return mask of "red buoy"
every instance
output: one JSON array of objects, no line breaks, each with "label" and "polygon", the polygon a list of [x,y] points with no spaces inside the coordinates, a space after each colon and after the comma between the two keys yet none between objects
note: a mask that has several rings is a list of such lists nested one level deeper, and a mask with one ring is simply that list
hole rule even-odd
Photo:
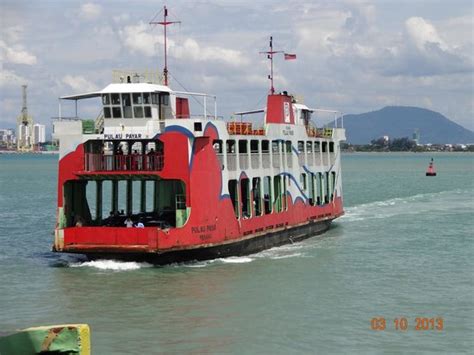
[{"label": "red buoy", "polygon": [[436,176],[436,169],[435,171],[434,165],[433,158],[431,158],[431,163],[430,161],[429,166],[426,172],[426,176]]}]

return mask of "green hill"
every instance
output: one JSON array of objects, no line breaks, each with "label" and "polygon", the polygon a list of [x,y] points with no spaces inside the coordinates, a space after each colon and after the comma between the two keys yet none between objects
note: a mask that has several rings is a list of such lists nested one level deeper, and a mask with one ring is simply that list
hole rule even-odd
[{"label": "green hill", "polygon": [[391,138],[412,137],[415,130],[418,129],[420,136],[420,143],[449,144],[474,143],[474,132],[467,129],[451,121],[440,113],[417,107],[389,106],[376,111],[360,114],[351,114],[344,116],[344,126],[346,130],[347,142],[353,144],[368,144],[373,140],[385,135]]}]

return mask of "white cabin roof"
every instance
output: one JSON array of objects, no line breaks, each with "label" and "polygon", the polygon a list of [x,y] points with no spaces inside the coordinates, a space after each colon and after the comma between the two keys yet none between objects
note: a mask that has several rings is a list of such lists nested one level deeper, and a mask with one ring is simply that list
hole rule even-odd
[{"label": "white cabin roof", "polygon": [[110,84],[102,90],[93,92],[64,96],[60,97],[60,99],[71,100],[76,100],[92,98],[101,96],[102,94],[113,93],[130,93],[153,92],[167,92],[171,93],[172,91],[169,87],[161,85],[145,83],[113,83],[115,84]]}]

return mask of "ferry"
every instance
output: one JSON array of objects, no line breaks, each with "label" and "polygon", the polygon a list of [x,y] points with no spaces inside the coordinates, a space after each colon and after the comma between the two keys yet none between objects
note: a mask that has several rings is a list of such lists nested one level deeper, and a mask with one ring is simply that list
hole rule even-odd
[{"label": "ferry", "polygon": [[[317,110],[308,106],[286,91],[276,92],[273,86],[273,58],[276,54],[270,41],[270,49],[266,53],[271,62],[271,84],[265,107],[260,110],[236,112],[237,120],[224,120],[217,115],[217,99],[215,95],[173,90],[168,83],[166,64],[163,77],[155,81],[143,74],[126,71],[116,75],[112,83],[99,91],[60,97],[60,103],[72,100],[76,105],[79,100],[95,98],[101,101],[101,113],[89,131],[84,131],[84,122],[77,118],[58,117],[53,123],[54,137],[60,141],[57,194],[57,221],[53,248],[55,252],[83,254],[90,259],[110,258],[124,260],[144,261],[160,264],[246,255],[320,234],[328,230],[332,221],[344,213],[341,177],[341,142],[345,140],[345,131],[339,118],[332,128],[316,127],[311,119]],[[190,110],[190,98],[203,100],[203,111],[196,114]],[[247,117],[258,112],[263,116],[262,126],[258,126]],[[165,8],[164,23],[168,22]]]}]

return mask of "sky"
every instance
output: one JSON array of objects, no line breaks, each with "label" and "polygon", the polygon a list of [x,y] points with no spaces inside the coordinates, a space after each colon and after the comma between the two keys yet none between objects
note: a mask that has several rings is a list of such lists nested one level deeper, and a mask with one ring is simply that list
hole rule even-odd
[{"label": "sky", "polygon": [[[171,20],[182,22],[168,27],[169,68],[172,89],[217,94],[218,114],[227,119],[235,112],[263,108],[269,88],[269,62],[260,52],[268,49],[268,36],[273,36],[274,49],[296,54],[297,60],[285,61],[281,55],[275,57],[275,90],[292,92],[310,107],[336,109],[346,114],[373,111],[389,105],[417,106],[437,111],[468,129],[474,130],[474,1],[400,0],[283,1],[245,0],[149,1],[145,0],[121,1],[0,0],[0,128],[14,127],[22,106],[21,85],[28,84],[28,109],[35,121],[51,127],[51,117],[58,116],[58,96],[101,90],[111,82],[113,69],[163,70],[163,32],[161,26],[153,26],[148,23],[167,5]],[[97,118],[99,103],[88,100],[79,104],[79,115],[84,118]],[[64,107],[65,115],[74,113],[70,107]]]}]

